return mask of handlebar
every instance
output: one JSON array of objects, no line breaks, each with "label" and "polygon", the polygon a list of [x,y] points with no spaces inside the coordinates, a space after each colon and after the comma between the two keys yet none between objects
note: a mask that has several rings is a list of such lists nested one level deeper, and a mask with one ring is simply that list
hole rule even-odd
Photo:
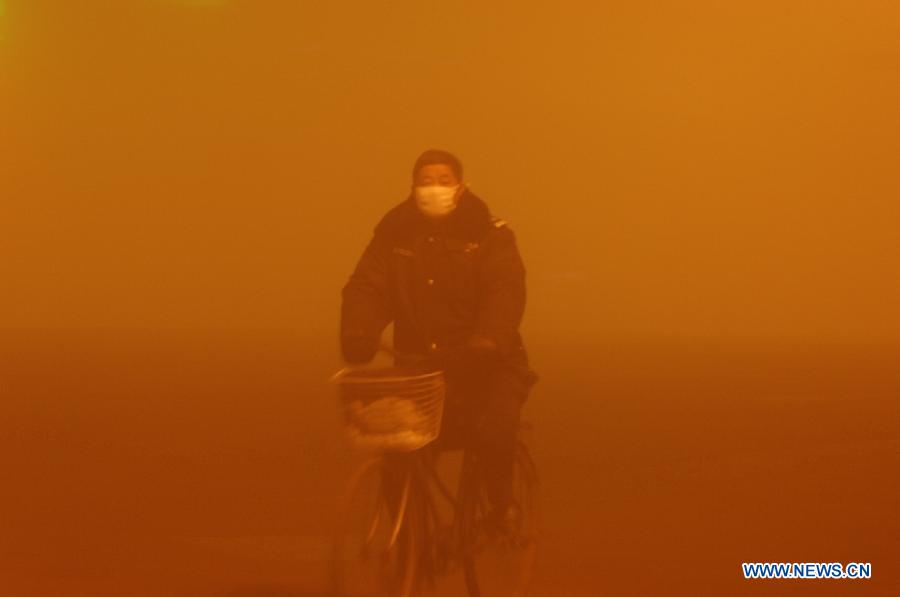
[{"label": "handlebar", "polygon": [[[435,351],[429,355],[402,352],[382,342],[375,353],[381,352],[391,356],[395,362],[394,367],[426,371],[430,372],[441,370],[440,362],[450,351],[446,349],[441,351]],[[347,364],[331,377],[331,382],[336,381],[347,374],[356,371],[364,371],[372,368],[371,361],[367,363],[353,364]]]},{"label": "handlebar", "polygon": [[[486,367],[490,367],[496,353],[490,350],[480,353],[471,351],[479,347],[462,346],[432,350],[425,354],[402,352],[381,342],[376,351],[392,356],[394,360],[394,367],[409,370],[412,374],[427,372],[453,370],[476,370]],[[332,377],[333,381],[350,372],[371,369],[371,360],[369,363],[355,364],[348,364]]]}]

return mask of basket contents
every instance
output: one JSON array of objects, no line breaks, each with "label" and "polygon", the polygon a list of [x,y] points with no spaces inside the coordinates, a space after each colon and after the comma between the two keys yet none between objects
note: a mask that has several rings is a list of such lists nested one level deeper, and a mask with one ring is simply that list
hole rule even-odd
[{"label": "basket contents", "polygon": [[361,432],[376,434],[392,434],[404,432],[415,432],[423,428],[427,423],[426,419],[417,409],[415,403],[411,400],[390,396],[373,401],[365,407],[359,399],[350,403],[350,414],[353,421],[359,428]]}]

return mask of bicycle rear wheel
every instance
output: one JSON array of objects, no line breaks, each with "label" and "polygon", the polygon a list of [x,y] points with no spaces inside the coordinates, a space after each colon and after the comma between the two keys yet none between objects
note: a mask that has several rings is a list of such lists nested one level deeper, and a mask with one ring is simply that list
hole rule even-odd
[{"label": "bicycle rear wheel", "polygon": [[376,458],[363,464],[352,479],[338,513],[338,527],[334,545],[333,566],[333,594],[337,597],[408,597],[413,594],[419,546],[417,534],[410,524],[410,510],[414,501],[410,497],[413,479],[408,461],[391,462],[384,458]]},{"label": "bicycle rear wheel", "polygon": [[466,583],[470,597],[519,597],[527,594],[536,564],[540,526],[540,515],[538,499],[538,480],[535,466],[525,446],[520,442],[517,447],[514,469],[513,497],[518,511],[508,528],[497,530],[489,521],[490,505],[485,489],[483,470],[474,458],[470,461],[464,485],[461,489],[461,531],[463,543]]}]

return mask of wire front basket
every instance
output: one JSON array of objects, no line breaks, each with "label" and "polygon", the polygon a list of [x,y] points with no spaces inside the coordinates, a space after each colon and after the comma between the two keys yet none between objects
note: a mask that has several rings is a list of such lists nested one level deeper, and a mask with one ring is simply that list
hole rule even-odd
[{"label": "wire front basket", "polygon": [[348,436],[352,443],[361,448],[382,451],[410,451],[419,449],[437,438],[440,431],[445,395],[445,383],[442,371],[412,374],[397,368],[343,371],[332,378],[338,387],[340,402]]}]

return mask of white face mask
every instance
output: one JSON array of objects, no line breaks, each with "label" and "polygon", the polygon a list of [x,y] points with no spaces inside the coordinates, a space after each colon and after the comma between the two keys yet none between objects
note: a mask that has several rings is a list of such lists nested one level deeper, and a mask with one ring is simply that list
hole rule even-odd
[{"label": "white face mask", "polygon": [[435,185],[430,186],[418,186],[414,188],[414,192],[417,205],[420,211],[425,215],[431,217],[442,217],[452,212],[455,208],[457,203],[456,199],[456,195],[459,189],[459,185],[451,187]]}]

